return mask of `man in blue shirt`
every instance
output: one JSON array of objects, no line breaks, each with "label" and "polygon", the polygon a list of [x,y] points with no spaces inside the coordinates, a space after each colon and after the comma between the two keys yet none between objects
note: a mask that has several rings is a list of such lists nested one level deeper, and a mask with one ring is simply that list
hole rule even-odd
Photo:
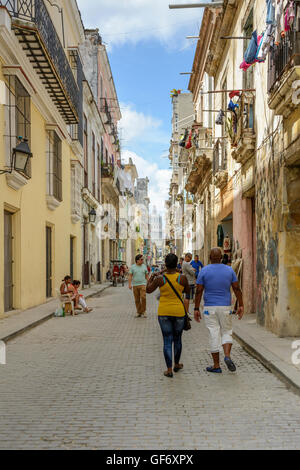
[{"label": "man in blue shirt", "polygon": [[203,268],[203,264],[199,260],[199,256],[197,255],[195,255],[195,259],[190,263],[192,266],[196,271],[196,277],[197,279],[199,274],[200,268],[200,267]]},{"label": "man in blue shirt", "polygon": [[196,321],[200,322],[201,316],[199,308],[203,292],[204,292],[204,317],[206,326],[210,334],[210,347],[214,363],[213,367],[207,367],[207,372],[221,373],[219,358],[220,345],[222,344],[225,356],[224,361],[230,371],[235,371],[236,367],[230,356],[232,345],[232,327],[231,286],[238,300],[239,307],[237,313],[239,320],[243,317],[244,310],[242,293],[235,273],[231,267],[221,263],[222,257],[222,252],[218,247],[211,250],[210,256],[211,264],[202,269],[197,279],[197,288],[195,301],[194,316]]}]

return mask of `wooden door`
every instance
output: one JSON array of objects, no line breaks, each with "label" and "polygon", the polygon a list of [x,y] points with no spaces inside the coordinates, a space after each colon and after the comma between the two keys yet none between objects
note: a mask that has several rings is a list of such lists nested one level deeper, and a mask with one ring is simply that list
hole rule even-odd
[{"label": "wooden door", "polygon": [[13,308],[13,245],[12,222],[12,218],[13,216],[10,212],[4,211],[4,312],[11,311]]}]

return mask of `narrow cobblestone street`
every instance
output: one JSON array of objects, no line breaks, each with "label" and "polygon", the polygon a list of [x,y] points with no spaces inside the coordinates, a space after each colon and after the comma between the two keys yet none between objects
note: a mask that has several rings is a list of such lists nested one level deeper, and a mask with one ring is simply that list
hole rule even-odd
[{"label": "narrow cobblestone street", "polygon": [[100,297],[90,299],[89,303],[95,310],[88,315],[53,319],[9,343],[7,349],[7,365],[0,368],[1,381],[0,386],[0,449],[7,449],[240,449],[299,449],[300,399],[273,375],[235,343],[233,356],[238,367],[237,374],[230,374],[224,367],[222,375],[211,376],[203,370],[210,362],[206,332],[203,323],[199,326],[193,322],[191,331],[184,333],[183,354],[184,370],[168,380],[161,374],[165,368],[162,351],[162,339],[156,316],[157,302],[154,295],[148,297],[148,319],[136,319],[132,296],[127,287],[108,288]]}]

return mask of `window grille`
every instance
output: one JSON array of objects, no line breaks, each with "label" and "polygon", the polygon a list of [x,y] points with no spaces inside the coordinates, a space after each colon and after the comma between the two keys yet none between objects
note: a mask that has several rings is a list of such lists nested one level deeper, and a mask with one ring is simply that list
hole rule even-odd
[{"label": "window grille", "polygon": [[47,195],[55,197],[58,201],[62,201],[62,145],[61,141],[55,131],[47,131],[47,146],[46,150],[47,164]]},{"label": "window grille", "polygon": [[82,204],[81,192],[82,186],[82,169],[79,162],[73,162],[71,168],[71,201],[72,215],[75,216],[79,219],[81,218]]},{"label": "window grille", "polygon": [[[28,140],[29,147],[31,147],[31,99],[29,94],[20,81],[15,75],[9,75],[5,77],[6,79],[5,123],[4,139],[5,143],[6,166],[11,167],[13,150],[20,142],[18,137],[21,137]],[[31,179],[31,159],[29,159],[24,175],[24,176]]]}]

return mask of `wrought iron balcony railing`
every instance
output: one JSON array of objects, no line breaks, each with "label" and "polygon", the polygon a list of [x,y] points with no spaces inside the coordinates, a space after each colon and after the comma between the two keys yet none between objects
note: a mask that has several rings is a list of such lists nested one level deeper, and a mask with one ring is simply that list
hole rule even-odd
[{"label": "wrought iron balcony railing", "polygon": [[106,115],[106,119],[105,124],[106,124],[110,125],[112,122],[112,117],[109,108],[108,102],[106,98],[101,98],[100,101],[100,112],[104,113]]},{"label": "wrought iron balcony railing", "polygon": [[108,164],[104,164],[101,168],[101,176],[104,178],[114,178],[114,165],[109,163]]},{"label": "wrought iron balcony railing", "polygon": [[80,108],[80,88],[78,87],[68,60],[63,47],[60,41],[58,34],[43,0],[0,0],[0,5],[6,7],[12,18],[12,27],[18,37],[19,41],[37,72],[55,104],[59,110],[67,124],[75,124],[79,122]]},{"label": "wrought iron balcony railing", "polygon": [[[271,93],[273,89],[276,84],[281,78],[285,71],[292,67],[296,66],[300,66],[300,22],[295,21],[294,29],[289,31],[277,46],[271,51],[269,55],[268,76],[268,92]],[[300,5],[298,2],[298,8],[300,11]]]},{"label": "wrought iron balcony railing", "polygon": [[251,134],[255,133],[254,127],[255,95],[251,92],[243,92],[240,97],[238,102],[239,106],[236,112],[237,120],[235,124],[233,121],[232,136],[232,144],[237,144],[242,137],[244,137],[245,133]]}]

